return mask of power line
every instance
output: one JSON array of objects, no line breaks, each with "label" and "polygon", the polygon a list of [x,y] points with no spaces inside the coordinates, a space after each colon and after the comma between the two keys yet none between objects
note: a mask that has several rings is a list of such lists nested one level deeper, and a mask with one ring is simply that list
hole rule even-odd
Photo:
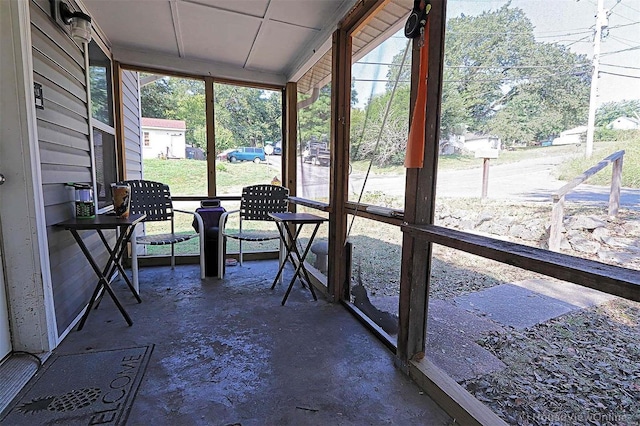
[{"label": "power line", "polygon": [[625,52],[640,49],[640,46],[635,46],[629,48],[615,51],[603,53],[600,56],[610,55]]},{"label": "power line", "polygon": [[621,65],[610,64],[606,64],[602,63],[601,65],[606,66],[616,67],[618,68],[629,69],[640,70],[640,67],[625,66]]},{"label": "power line", "polygon": [[629,78],[640,79],[640,76],[629,75],[625,74],[614,73],[605,71],[600,71],[600,74],[604,74],[622,77]]},{"label": "power line", "polygon": [[626,27],[628,26],[640,24],[640,21],[635,21],[637,22],[634,22],[626,24],[618,25],[610,27],[607,28],[610,29],[608,30],[615,29]]},{"label": "power line", "polygon": [[638,40],[632,40],[619,37],[611,35],[610,37],[615,40],[619,42],[628,46],[633,47],[637,45]]}]

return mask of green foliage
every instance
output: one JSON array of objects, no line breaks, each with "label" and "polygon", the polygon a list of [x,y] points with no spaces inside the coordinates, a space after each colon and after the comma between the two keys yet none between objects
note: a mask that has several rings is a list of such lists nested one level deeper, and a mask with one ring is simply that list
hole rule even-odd
[{"label": "green foliage", "polygon": [[[206,121],[204,85],[202,81],[183,78],[163,77],[141,87],[141,107],[143,117],[183,120],[186,122],[186,132],[185,137],[186,143],[206,150]],[[148,74],[141,74],[142,78],[152,76]]]},{"label": "green foliage", "polygon": [[281,107],[282,98],[280,92],[257,89],[232,85],[215,83],[214,88],[214,104],[216,120],[216,137],[221,136],[222,140],[217,143],[216,152],[224,149],[242,146],[263,146],[265,141],[281,141],[282,105]]},{"label": "green foliage", "polygon": [[485,12],[478,16],[461,16],[449,20],[445,48],[445,66],[442,119],[443,136],[454,134],[464,126],[470,131],[496,134],[508,146],[516,142],[529,143],[551,136],[576,125],[583,124],[586,119],[589,92],[590,68],[586,58],[572,53],[563,46],[535,41],[532,24],[522,10],[506,4],[498,10]]},{"label": "green foliage", "polygon": [[[594,144],[594,149],[592,157],[588,159],[582,157],[563,164],[560,170],[560,179],[566,180],[570,180],[581,174],[600,161],[609,155],[620,150],[624,150],[625,154],[623,159],[622,186],[632,188],[640,188],[640,132],[636,131],[634,132],[626,132],[619,134],[621,140],[610,142],[602,142]],[[588,184],[601,185],[610,185],[611,181],[611,168],[607,167],[596,174],[587,181]]]},{"label": "green foliage", "polygon": [[640,116],[640,100],[625,100],[617,102],[613,101],[602,104],[597,110],[595,124],[602,127],[606,126],[618,118],[624,116],[633,118]]},{"label": "green foliage", "polygon": [[[330,138],[331,106],[331,86],[328,84],[320,89],[318,99],[309,106],[298,111],[299,131],[299,140],[303,150],[308,142],[313,141],[328,142]],[[306,99],[310,96],[299,95],[299,102]]]},{"label": "green foliage", "polygon": [[[266,140],[279,141],[281,137],[281,96],[279,92],[222,84],[215,84],[215,116],[216,154],[226,149],[241,146],[262,146]],[[141,88],[141,101],[142,113],[144,117],[184,120],[187,128],[186,135],[186,143],[206,150],[206,118],[204,81],[170,77],[163,77]],[[151,76],[143,73],[142,77]]]}]

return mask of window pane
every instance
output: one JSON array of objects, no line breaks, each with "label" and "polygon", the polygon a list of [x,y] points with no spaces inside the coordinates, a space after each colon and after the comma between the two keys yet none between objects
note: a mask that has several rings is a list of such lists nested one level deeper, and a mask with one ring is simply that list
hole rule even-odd
[{"label": "window pane", "polygon": [[89,69],[92,118],[113,127],[113,110],[111,80],[111,64],[109,59],[93,40],[89,45],[89,54],[90,64]]},{"label": "window pane", "polygon": [[[411,46],[401,30],[391,36],[367,45],[366,49],[373,49],[352,65],[353,80],[352,97],[350,147],[351,170],[349,182],[349,200],[393,208],[402,209],[404,205],[405,169],[403,165],[409,128],[411,53]],[[353,38],[357,39],[362,35],[356,34]]]},{"label": "window pane", "polygon": [[93,139],[96,174],[98,209],[102,208],[111,204],[111,196],[110,185],[117,181],[116,153],[115,146],[115,137],[111,134],[107,133],[96,128],[93,128]]},{"label": "window pane", "polygon": [[142,148],[143,164],[143,178],[168,184],[170,188],[172,196],[207,195],[206,129],[205,94],[204,81],[142,73],[140,77],[141,85],[141,96],[143,144]]},{"label": "window pane", "polygon": [[330,49],[298,82],[297,86],[298,94],[298,134],[297,138],[298,142],[296,167],[297,171],[297,195],[304,198],[325,202],[329,202],[330,165],[331,161],[330,152],[331,94],[331,63],[332,53]]},{"label": "window pane", "polygon": [[282,92],[273,90],[258,89],[234,85],[214,83],[216,177],[217,195],[227,194],[240,195],[244,186],[269,183],[275,180],[282,182],[281,165],[281,149],[282,133]]}]

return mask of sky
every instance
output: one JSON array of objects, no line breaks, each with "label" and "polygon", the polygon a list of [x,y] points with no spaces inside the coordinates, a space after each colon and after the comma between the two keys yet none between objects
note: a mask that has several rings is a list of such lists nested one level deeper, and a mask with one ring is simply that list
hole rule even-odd
[{"label": "sky", "polygon": [[[610,11],[608,19],[608,35],[601,43],[600,77],[598,83],[597,105],[607,102],[635,99],[640,99],[640,0],[604,0],[604,8]],[[573,52],[593,58],[593,31],[595,27],[597,10],[597,0],[511,0],[511,7],[521,8],[532,22],[537,41],[567,45]],[[475,16],[485,11],[496,10],[508,2],[504,0],[448,0],[447,19],[459,16],[463,13],[468,16]],[[361,61],[366,62],[387,63],[406,46],[406,41],[401,32],[367,55]],[[387,67],[368,65],[354,65],[353,72],[356,79],[370,80],[385,79],[387,72]],[[358,107],[363,108],[372,91],[379,94],[384,91],[385,83],[357,82],[355,88],[358,93]]]}]

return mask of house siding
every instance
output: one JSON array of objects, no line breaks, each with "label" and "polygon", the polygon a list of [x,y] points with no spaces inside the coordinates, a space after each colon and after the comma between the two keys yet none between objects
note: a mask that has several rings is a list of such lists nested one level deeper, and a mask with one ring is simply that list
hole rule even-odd
[{"label": "house siding", "polygon": [[126,177],[130,180],[137,179],[142,179],[142,157],[141,153],[140,112],[139,104],[140,100],[139,73],[133,71],[123,70],[121,75],[122,81],[123,116]]},{"label": "house siding", "polygon": [[[90,130],[87,102],[84,53],[71,39],[49,16],[49,2],[45,0],[33,0],[30,4],[33,66],[33,81],[42,85],[44,100],[44,109],[37,109],[36,113],[43,195],[48,238],[54,306],[59,335],[63,333],[78,316],[90,298],[97,279],[93,271],[69,232],[54,226],[73,216],[73,189],[64,185],[69,182],[92,182]],[[108,254],[96,234],[88,232],[81,235],[85,243],[100,263],[105,262]]]}]

